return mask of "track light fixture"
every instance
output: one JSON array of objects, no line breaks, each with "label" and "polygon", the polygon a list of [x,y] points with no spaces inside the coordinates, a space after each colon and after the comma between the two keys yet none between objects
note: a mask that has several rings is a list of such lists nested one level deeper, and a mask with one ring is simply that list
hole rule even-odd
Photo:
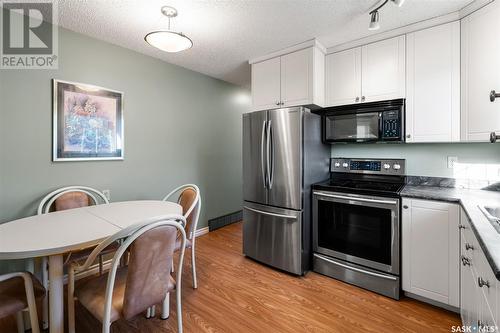
[{"label": "track light fixture", "polygon": [[394,4],[400,7],[402,6],[405,0],[386,0],[382,3],[376,8],[369,13],[370,17],[370,21],[368,29],[371,30],[378,30],[380,27],[379,21],[380,17],[379,10],[389,2],[389,1]]},{"label": "track light fixture", "polygon": [[380,28],[379,19],[379,12],[377,11],[375,11],[371,13],[371,15],[369,27],[368,29],[371,30],[377,30]]}]

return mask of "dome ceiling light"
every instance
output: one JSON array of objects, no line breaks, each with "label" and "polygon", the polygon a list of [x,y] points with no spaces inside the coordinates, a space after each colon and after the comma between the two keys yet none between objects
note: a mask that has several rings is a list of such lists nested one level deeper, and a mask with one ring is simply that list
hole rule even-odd
[{"label": "dome ceiling light", "polygon": [[144,38],[147,43],[154,47],[166,52],[174,53],[186,50],[193,46],[192,40],[180,32],[176,32],[171,30],[170,20],[175,17],[179,14],[175,8],[168,6],[163,6],[161,9],[162,14],[168,18],[168,29],[155,31],[148,33]]},{"label": "dome ceiling light", "polygon": [[382,3],[376,8],[369,13],[370,17],[370,21],[368,29],[371,30],[378,30],[380,27],[379,21],[380,19],[379,10],[389,2],[389,1],[394,4],[400,7],[402,6],[405,0],[386,0]]}]

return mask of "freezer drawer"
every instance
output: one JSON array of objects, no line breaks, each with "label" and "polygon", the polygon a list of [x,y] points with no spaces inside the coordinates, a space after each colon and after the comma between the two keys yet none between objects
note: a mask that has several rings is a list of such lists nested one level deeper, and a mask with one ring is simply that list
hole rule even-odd
[{"label": "freezer drawer", "polygon": [[249,257],[266,264],[299,275],[303,274],[302,263],[301,259],[302,253],[302,211],[288,210],[246,202],[244,202],[243,217],[243,253]]}]

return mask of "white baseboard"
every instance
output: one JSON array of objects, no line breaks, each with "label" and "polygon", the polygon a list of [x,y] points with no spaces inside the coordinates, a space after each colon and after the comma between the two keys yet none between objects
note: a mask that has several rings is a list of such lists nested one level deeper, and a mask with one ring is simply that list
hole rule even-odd
[{"label": "white baseboard", "polygon": [[197,229],[195,233],[196,237],[198,237],[208,233],[209,232],[209,228],[208,226],[203,228]]}]

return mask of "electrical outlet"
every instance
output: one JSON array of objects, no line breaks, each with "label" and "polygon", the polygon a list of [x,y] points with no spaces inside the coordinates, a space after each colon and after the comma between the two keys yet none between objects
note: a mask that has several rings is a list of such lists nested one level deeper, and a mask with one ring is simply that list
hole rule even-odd
[{"label": "electrical outlet", "polygon": [[458,161],[458,157],[456,156],[448,156],[447,159],[447,166],[449,169],[453,169],[455,166],[455,165]]},{"label": "electrical outlet", "polygon": [[108,189],[104,190],[102,192],[106,198],[110,201],[111,199],[111,191]]}]

